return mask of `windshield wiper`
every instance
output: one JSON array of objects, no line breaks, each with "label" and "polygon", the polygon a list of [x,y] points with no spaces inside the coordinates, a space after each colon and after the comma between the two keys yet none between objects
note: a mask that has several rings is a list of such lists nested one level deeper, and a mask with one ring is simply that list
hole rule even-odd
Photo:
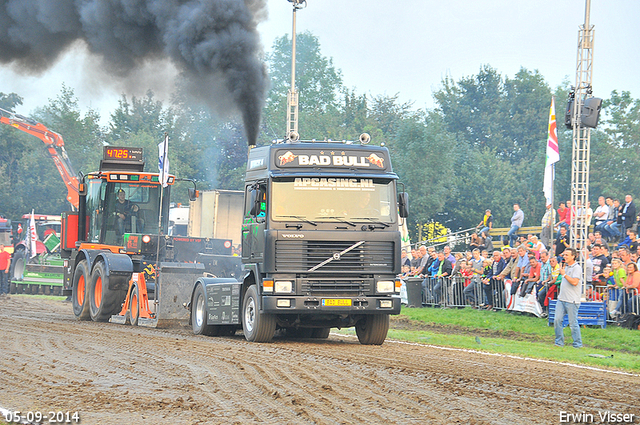
[{"label": "windshield wiper", "polygon": [[373,224],[378,224],[384,226],[384,228],[390,227],[388,226],[390,225],[385,223],[370,217],[354,217],[353,220],[367,220],[372,221],[375,223]]},{"label": "windshield wiper", "polygon": [[356,227],[356,224],[355,224],[340,217],[334,216],[331,216],[327,217],[317,217],[317,219],[334,219],[351,226]]},{"label": "windshield wiper", "polygon": [[280,216],[278,217],[287,218],[295,218],[305,222],[314,226],[317,226],[317,223],[300,216],[288,215],[290,216]]}]

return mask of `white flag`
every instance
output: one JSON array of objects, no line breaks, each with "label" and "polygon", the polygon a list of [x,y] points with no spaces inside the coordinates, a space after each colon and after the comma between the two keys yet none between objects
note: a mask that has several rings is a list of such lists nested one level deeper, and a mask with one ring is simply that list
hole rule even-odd
[{"label": "white flag", "polygon": [[543,184],[543,190],[546,200],[546,204],[549,205],[553,203],[553,193],[554,171],[553,163],[554,164],[559,161],[559,150],[555,110],[554,98],[552,98],[549,115],[548,134],[548,138],[546,152],[546,161]]},{"label": "white flag", "polygon": [[169,170],[168,147],[168,135],[165,135],[165,140],[158,144],[159,154],[159,167],[160,179],[163,187],[167,187],[169,178]]},{"label": "white flag", "polygon": [[30,258],[32,258],[36,256],[37,255],[37,251],[36,242],[38,238],[37,232],[36,231],[34,215],[34,210],[32,209],[29,226],[29,237],[30,249],[31,253],[30,254]]}]

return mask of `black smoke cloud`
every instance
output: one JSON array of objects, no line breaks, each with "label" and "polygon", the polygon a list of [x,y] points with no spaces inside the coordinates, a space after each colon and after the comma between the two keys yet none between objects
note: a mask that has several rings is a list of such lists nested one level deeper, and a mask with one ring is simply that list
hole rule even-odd
[{"label": "black smoke cloud", "polygon": [[187,77],[189,92],[219,114],[235,110],[242,114],[249,144],[255,144],[268,81],[264,64],[261,59],[261,46],[256,28],[258,21],[266,15],[265,0],[0,0],[0,63],[13,65],[29,73],[38,73],[47,69],[76,42],[83,41],[91,53],[101,58],[105,71],[111,76],[125,81],[135,71],[150,61],[169,61]]}]

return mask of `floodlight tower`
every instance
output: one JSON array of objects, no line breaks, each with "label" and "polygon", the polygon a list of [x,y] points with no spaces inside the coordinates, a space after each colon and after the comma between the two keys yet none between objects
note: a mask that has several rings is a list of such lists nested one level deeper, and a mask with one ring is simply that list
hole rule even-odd
[{"label": "floodlight tower", "polygon": [[292,140],[297,140],[299,136],[298,129],[298,93],[295,87],[295,74],[296,52],[296,14],[297,10],[306,7],[306,0],[287,0],[293,4],[292,35],[292,53],[291,76],[291,87],[288,92],[287,101],[287,124],[286,137]]},{"label": "floodlight tower", "polygon": [[585,121],[589,112],[585,105],[592,96],[592,77],[594,34],[593,26],[590,22],[590,0],[586,0],[585,21],[579,30],[575,89],[570,95],[573,99],[573,110],[568,110],[571,115],[572,143],[571,201],[576,213],[573,218],[570,230],[570,246],[580,250],[577,260],[583,269],[583,282],[582,293],[584,299],[586,276],[586,259],[583,251],[588,239],[588,224],[585,219],[589,190],[590,135],[592,125]]}]

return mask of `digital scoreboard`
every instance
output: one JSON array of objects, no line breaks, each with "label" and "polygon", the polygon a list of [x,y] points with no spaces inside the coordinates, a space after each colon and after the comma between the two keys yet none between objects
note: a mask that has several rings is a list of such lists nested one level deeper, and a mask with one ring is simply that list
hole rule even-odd
[{"label": "digital scoreboard", "polygon": [[141,163],[144,161],[143,152],[143,148],[120,147],[106,146],[104,147],[103,160],[115,161],[114,160],[120,161],[124,161]]}]

